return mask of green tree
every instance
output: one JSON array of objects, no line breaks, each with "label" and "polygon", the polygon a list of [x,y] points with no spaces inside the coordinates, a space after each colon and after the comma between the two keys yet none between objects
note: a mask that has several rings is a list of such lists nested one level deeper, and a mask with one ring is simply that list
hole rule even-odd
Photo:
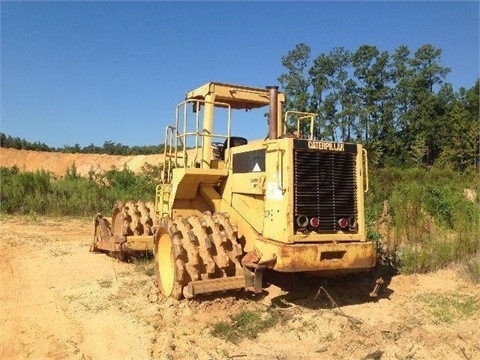
[{"label": "green tree", "polygon": [[[287,55],[282,57],[281,61],[283,66],[288,70],[288,73],[283,74],[277,79],[283,88],[286,96],[286,101],[284,107],[284,111],[293,110],[305,112],[310,109],[309,105],[310,99],[309,88],[310,82],[308,72],[308,66],[310,59],[311,48],[307,45],[303,43],[296,45],[295,49],[289,51]],[[296,128],[296,123],[285,124],[291,129]]]},{"label": "green tree", "polygon": [[[299,44],[281,59],[286,72],[278,78],[287,97],[285,110],[309,111],[318,114],[315,137],[336,141],[352,140],[362,142],[370,152],[372,163],[381,166],[391,165],[404,166],[432,166],[441,154],[443,161],[455,162],[455,167],[463,168],[468,164],[478,162],[478,81],[475,89],[455,94],[452,85],[444,82],[451,69],[441,65],[441,50],[430,44],[422,45],[413,53],[404,45],[398,47],[392,55],[371,45],[362,45],[353,53],[341,47],[335,48],[327,54],[321,53],[310,63],[311,49],[307,44]],[[464,137],[459,142],[464,153],[450,146],[453,134]]]},{"label": "green tree", "polygon": [[453,102],[444,116],[444,121],[449,124],[448,131],[445,135],[445,144],[441,149],[441,153],[437,160],[439,165],[443,167],[450,167],[454,169],[463,171],[470,167],[478,167],[479,148],[480,132],[478,116],[479,100],[479,79],[476,84],[468,91],[463,88],[460,89]]},{"label": "green tree", "polygon": [[329,77],[333,76],[334,72],[334,65],[331,58],[325,54],[321,54],[314,59],[313,64],[308,71],[311,84],[312,92],[310,96],[310,111],[317,113],[319,121],[316,124],[316,129],[315,136],[318,138],[334,138],[334,126],[335,110],[334,101],[328,96],[328,92],[330,89],[330,84]]},{"label": "green tree", "polygon": [[[450,69],[440,65],[441,51],[430,44],[422,45],[415,53],[414,57],[410,59],[410,63],[413,73],[411,92],[413,96],[413,105],[411,121],[412,131],[415,135],[420,134],[425,138],[428,149],[426,161],[428,165],[432,165],[441,152],[441,147],[439,146],[441,133],[447,131],[444,127],[445,123],[439,121],[446,112],[446,106],[440,100],[434,90],[439,89]],[[410,149],[411,143],[407,144]]]},{"label": "green tree", "polygon": [[333,127],[335,130],[332,135],[332,140],[337,140],[344,141],[351,138],[352,131],[355,127],[355,105],[358,100],[357,94],[358,90],[356,82],[349,77],[349,70],[352,56],[350,52],[342,47],[336,47],[329,53],[328,57],[332,66],[329,76],[329,85],[330,91],[329,96],[333,104],[335,104],[336,113],[333,117]]}]

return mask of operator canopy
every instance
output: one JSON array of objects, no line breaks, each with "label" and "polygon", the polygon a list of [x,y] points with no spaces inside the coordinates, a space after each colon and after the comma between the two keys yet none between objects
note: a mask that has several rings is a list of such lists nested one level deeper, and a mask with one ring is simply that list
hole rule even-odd
[{"label": "operator canopy", "polygon": [[[264,88],[259,88],[215,82],[210,82],[186,94],[186,100],[194,99],[203,100],[209,95],[214,95],[213,101],[228,104],[233,109],[244,109],[246,110],[260,108],[269,105],[269,90]],[[283,103],[285,102],[285,97],[284,93],[278,92],[278,102]]]}]

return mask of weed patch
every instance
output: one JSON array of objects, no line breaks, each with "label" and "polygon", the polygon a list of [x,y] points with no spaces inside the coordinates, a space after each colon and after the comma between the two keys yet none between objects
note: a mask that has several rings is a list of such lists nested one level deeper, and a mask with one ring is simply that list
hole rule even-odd
[{"label": "weed patch", "polygon": [[149,252],[146,253],[140,256],[131,257],[130,260],[135,266],[136,271],[137,271],[144,274],[148,276],[152,276],[155,274],[154,269],[154,261],[153,256],[154,255]]},{"label": "weed patch", "polygon": [[100,287],[103,288],[108,288],[112,287],[113,281],[110,279],[102,279],[97,281]]},{"label": "weed patch", "polygon": [[54,248],[49,250],[52,255],[52,256],[56,257],[61,256],[68,255],[72,253],[72,251],[67,250],[59,248]]},{"label": "weed patch", "polygon": [[[369,239],[378,243],[377,249],[381,257],[381,263],[392,266],[402,273],[423,273],[440,269],[454,262],[460,262],[469,258],[480,250],[479,221],[478,214],[480,210],[478,202],[468,200],[464,194],[464,189],[474,187],[478,182],[478,178],[471,176],[462,176],[455,172],[432,168],[428,170],[420,169],[409,169],[388,173],[386,169],[378,172],[372,182],[371,193],[367,195],[367,234]],[[475,263],[469,269],[475,278]],[[382,239],[378,239],[380,235],[377,230],[380,230]]]},{"label": "weed patch", "polygon": [[0,176],[2,183],[0,194],[0,212],[10,214],[17,213],[30,215],[34,222],[39,215],[49,215],[90,216],[98,212],[110,213],[113,205],[117,200],[135,199],[140,200],[152,200],[158,180],[158,178],[150,176],[158,170],[150,167],[145,167],[142,174],[135,174],[127,168],[120,170],[113,168],[102,174],[91,174],[88,179],[80,176],[74,164],[66,172],[64,177],[56,177],[51,173],[43,170],[34,172],[22,171],[15,167],[9,168],[0,167]]},{"label": "weed patch", "polygon": [[466,277],[475,283],[480,284],[480,255],[478,256],[473,257],[467,261],[465,267]]},{"label": "weed patch", "polygon": [[471,295],[450,292],[445,294],[431,293],[425,294],[420,296],[419,300],[425,304],[432,316],[435,323],[451,323],[459,319],[472,317],[480,308],[480,302],[478,298]]},{"label": "weed patch", "polygon": [[252,311],[248,310],[243,311],[235,315],[230,317],[229,321],[221,321],[214,324],[210,334],[236,344],[240,342],[243,338],[254,339],[258,336],[259,333],[273,327],[278,322],[279,316],[274,310],[270,309],[266,311],[256,310]]}]

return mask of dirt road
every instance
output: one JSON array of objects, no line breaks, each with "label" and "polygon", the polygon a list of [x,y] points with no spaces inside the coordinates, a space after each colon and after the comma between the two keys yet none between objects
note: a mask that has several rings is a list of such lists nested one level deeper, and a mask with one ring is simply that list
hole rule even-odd
[{"label": "dirt road", "polygon": [[[151,262],[147,260],[137,260],[132,263],[121,263],[104,254],[93,254],[88,251],[92,228],[88,220],[51,219],[0,216],[0,359],[266,359],[480,359],[480,287],[461,278],[459,269],[446,269],[433,274],[387,278],[387,283],[376,302],[365,296],[371,289],[372,277],[362,276],[326,281],[321,279],[292,276],[281,277],[267,276],[264,294],[256,297],[239,292],[193,301],[176,301],[157,296]],[[211,335],[213,325],[247,309],[274,311],[280,319],[274,327],[259,333],[256,339],[245,338],[236,344]]]}]

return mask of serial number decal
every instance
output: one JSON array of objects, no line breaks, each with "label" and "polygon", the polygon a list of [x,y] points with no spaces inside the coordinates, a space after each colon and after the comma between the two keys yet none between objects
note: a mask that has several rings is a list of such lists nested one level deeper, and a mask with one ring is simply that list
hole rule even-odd
[{"label": "serial number decal", "polygon": [[336,151],[342,152],[345,151],[343,143],[324,142],[320,141],[314,141],[310,140],[309,142],[308,140],[308,148],[313,149],[323,150]]}]

